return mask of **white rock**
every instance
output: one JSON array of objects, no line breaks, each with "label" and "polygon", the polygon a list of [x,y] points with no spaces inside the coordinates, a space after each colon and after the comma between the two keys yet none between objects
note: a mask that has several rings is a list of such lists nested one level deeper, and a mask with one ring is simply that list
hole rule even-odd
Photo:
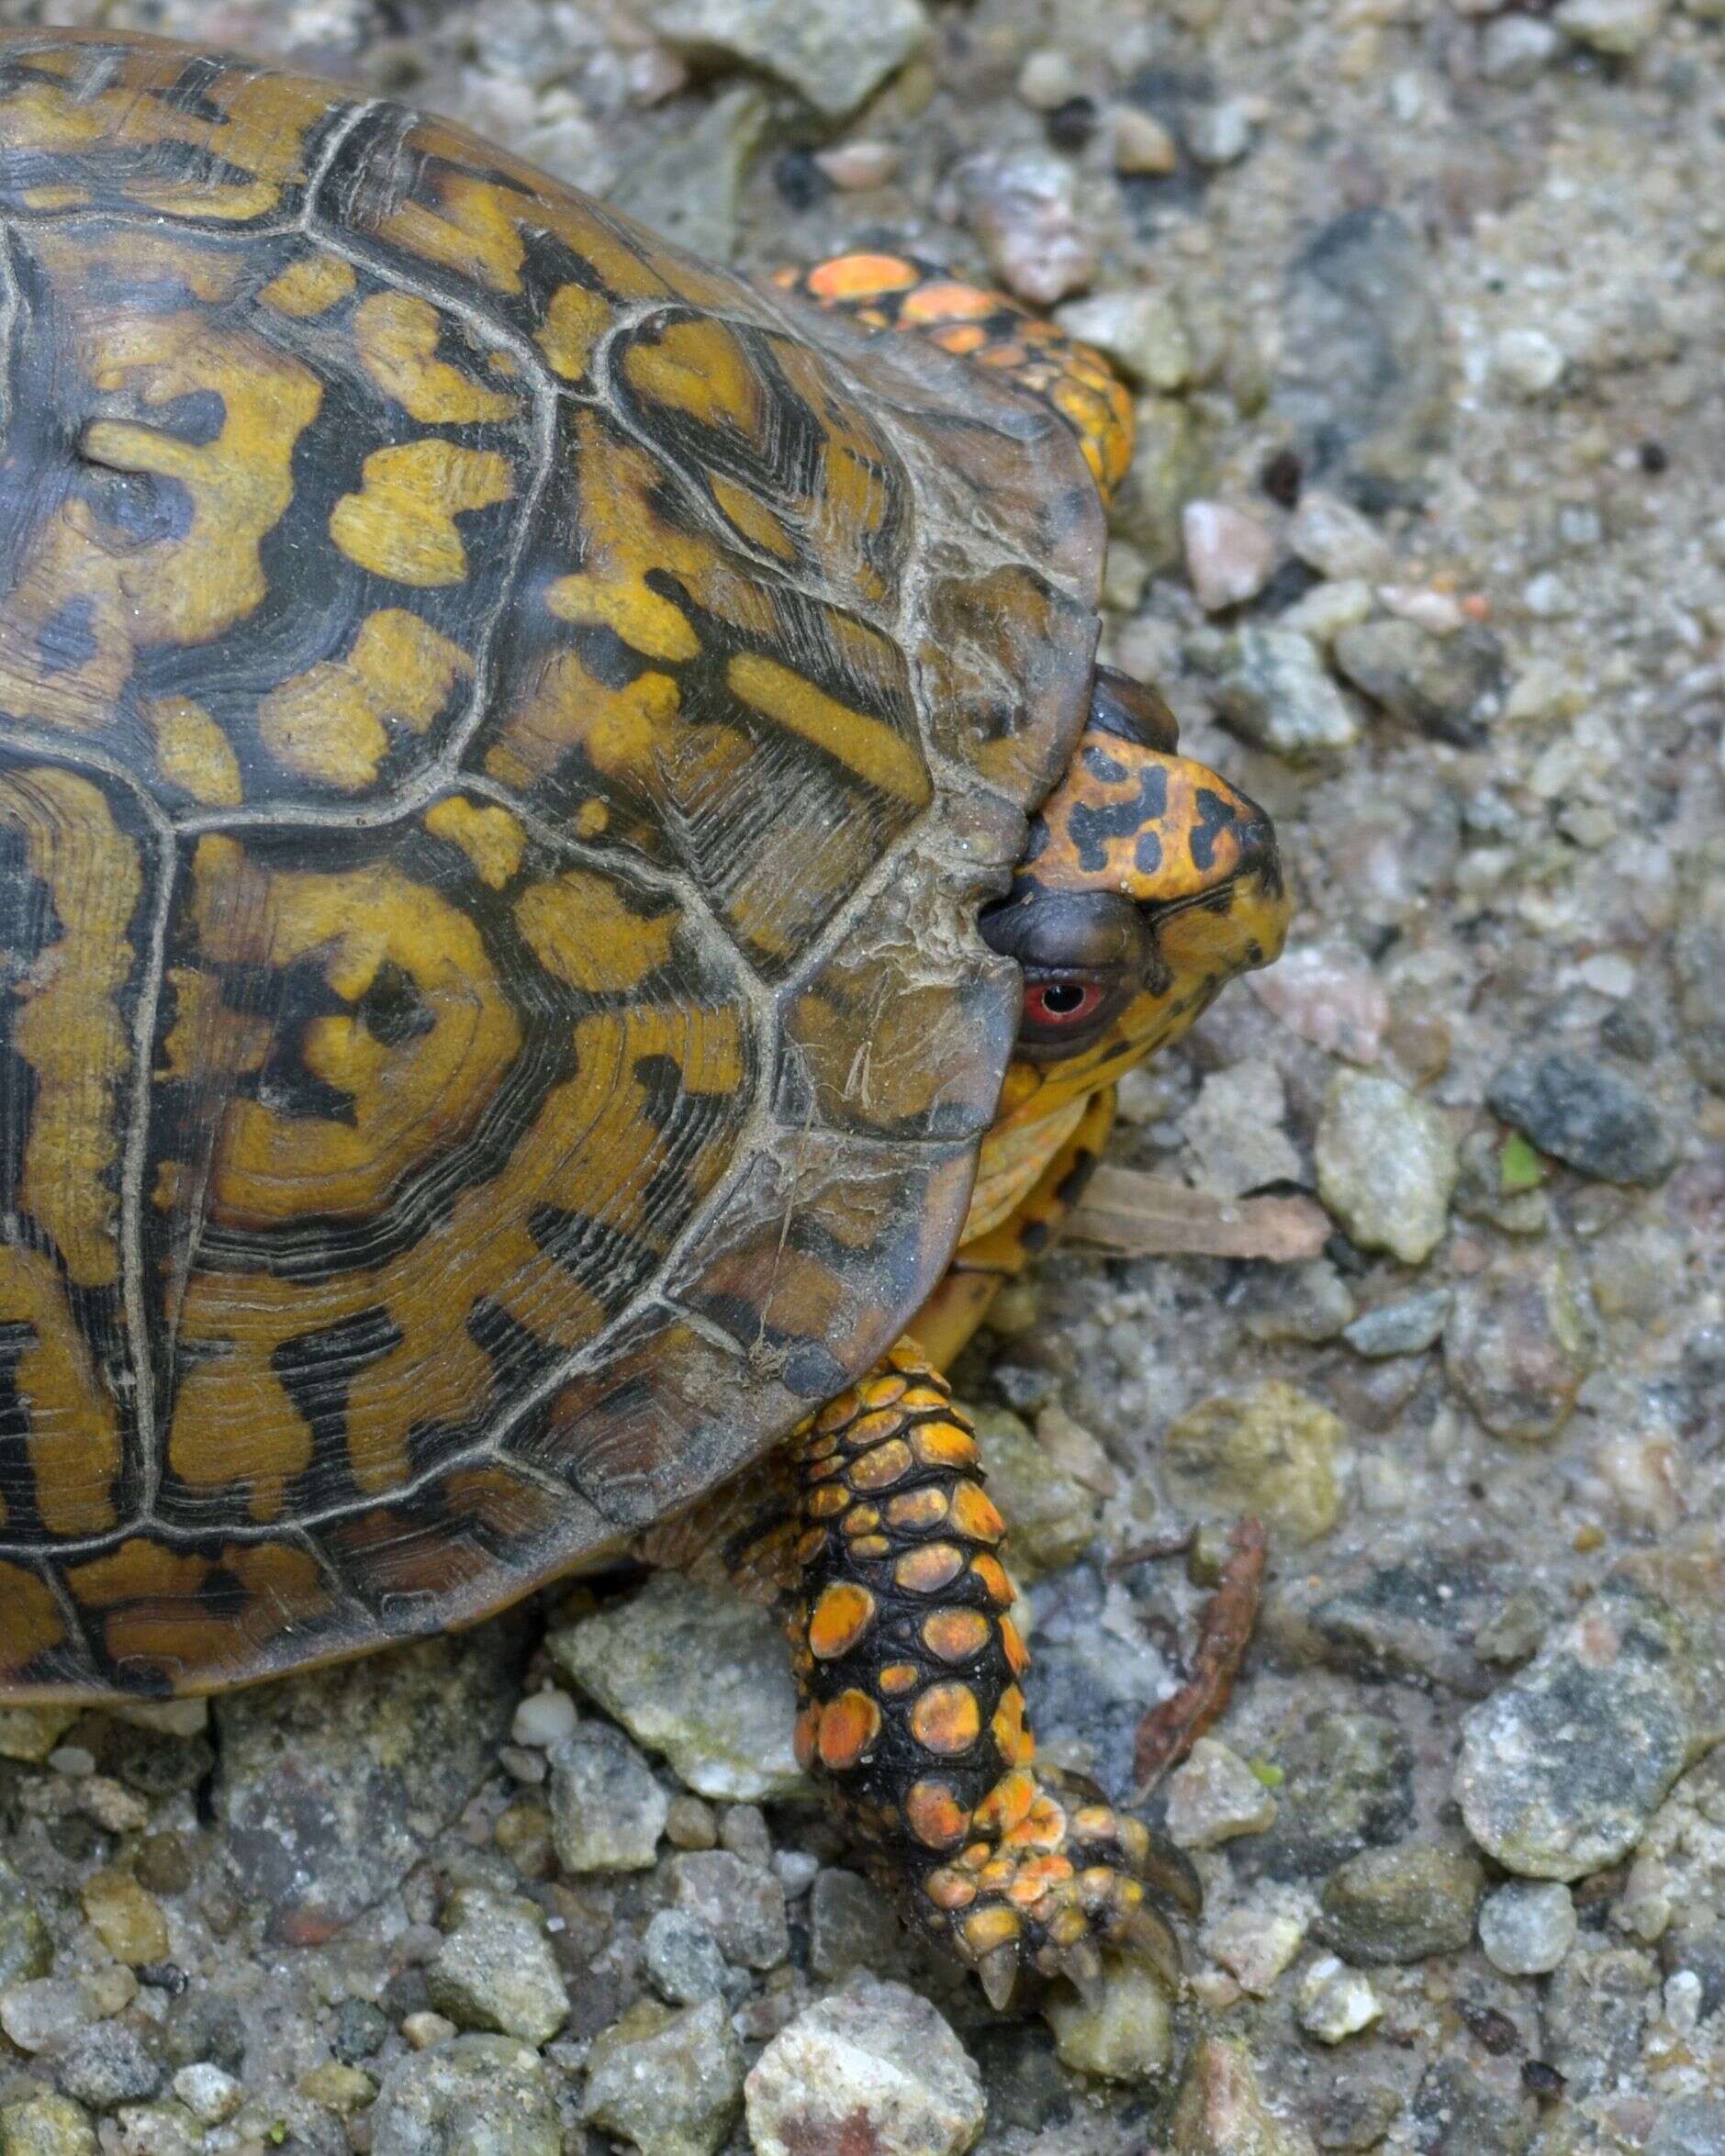
[{"label": "white rock", "polygon": [[1192,372],[1191,349],[1179,312],[1165,296],[1146,287],[1095,295],[1067,303],[1056,310],[1055,320],[1067,333],[1103,352],[1135,381],[1159,391],[1172,391],[1186,383]]},{"label": "white rock", "polygon": [[1362,578],[1331,578],[1314,586],[1276,617],[1279,630],[1296,632],[1327,648],[1344,631],[1368,620],[1374,609],[1372,587]]},{"label": "white rock", "polygon": [[1112,160],[1116,172],[1126,175],[1145,174],[1165,175],[1176,170],[1180,161],[1179,148],[1172,136],[1150,115],[1132,106],[1120,106],[1111,116]]},{"label": "white rock", "polygon": [[1124,1956],[1106,1957],[1104,1987],[1094,2006],[1075,1996],[1051,1995],[1044,2010],[1055,2035],[1057,2054],[1069,2069],[1109,2080],[1135,2083],[1157,2080],[1166,2070],[1171,2054],[1172,2020],[1169,1995],[1148,1970]]},{"label": "white rock", "polygon": [[244,2101],[244,2087],[237,2078],[212,2063],[206,2061],[188,2065],[174,2074],[172,2085],[174,2095],[203,2125],[217,2126],[233,2117]]},{"label": "white rock", "polygon": [[1630,57],[1642,50],[1663,26],[1665,11],[1664,0],[1563,0],[1553,17],[1561,29],[1573,39],[1611,57]]},{"label": "white rock", "polygon": [[1511,1975],[1544,1974],[1557,1969],[1577,1936],[1577,1920],[1569,1888],[1561,1882],[1513,1882],[1499,1887],[1484,1900],[1477,1917],[1480,1941],[1487,1959],[1502,1972]]},{"label": "white rock", "polygon": [[1410,1266],[1424,1262],[1442,1238],[1459,1171],[1459,1153],[1454,1134],[1442,1113],[1389,1078],[1345,1070],[1333,1081],[1316,1136],[1316,1154],[1321,1199],[1361,1249],[1388,1251]]},{"label": "white rock", "polygon": [[1266,1996],[1298,1955],[1307,1932],[1307,1920],[1291,1908],[1264,1908],[1249,1905],[1232,1911],[1215,1923],[1205,1941],[1211,1957],[1235,1978],[1244,1991],[1256,1997]]},{"label": "white rock", "polygon": [[1369,1980],[1361,1972],[1348,1967],[1333,1955],[1326,1955],[1312,1965],[1302,1981],[1298,1999],[1298,2016],[1301,2026],[1322,2042],[1333,2046],[1370,2026],[1382,2015],[1383,2007]]},{"label": "white rock", "polygon": [[1518,394],[1530,397],[1538,397],[1554,387],[1563,375],[1566,363],[1563,349],[1540,330],[1533,327],[1519,327],[1502,331],[1492,347],[1492,368],[1496,377]]},{"label": "white rock", "polygon": [[577,1715],[574,1702],[567,1693],[552,1686],[525,1696],[516,1710],[511,1727],[511,1739],[518,1745],[544,1749],[571,1735],[576,1727]]},{"label": "white rock", "polygon": [[1274,570],[1278,546],[1273,533],[1253,516],[1221,502],[1203,499],[1187,502],[1182,512],[1182,536],[1189,574],[1200,604],[1207,611],[1221,611],[1249,600],[1264,588]]},{"label": "white rock", "polygon": [[1218,1197],[1236,1198],[1253,1189],[1282,1180],[1298,1180],[1302,1172],[1301,1159],[1284,1128],[1288,1102],[1280,1073],[1268,1062],[1249,1059],[1204,1078],[1196,1100],[1182,1120],[1182,1134],[1196,1160],[1198,1186]]},{"label": "white rock", "polygon": [[804,2156],[804,2151],[841,2149],[850,2138],[875,2156],[960,2156],[980,2138],[987,2115],[980,2076],[951,2029],[929,2003],[902,1984],[859,1976],[800,2015],[769,2043],[744,2083],[747,2125],[756,2156]]},{"label": "white rock", "polygon": [[1288,542],[1297,557],[1327,577],[1379,582],[1390,574],[1394,560],[1391,547],[1377,528],[1351,504],[1318,487],[1305,490],[1288,529]]},{"label": "white rock", "polygon": [[1238,1755],[1219,1740],[1201,1737],[1185,1760],[1170,1777],[1167,1785],[1167,1827],[1171,1838],[1182,1849],[1208,1849],[1243,1835],[1265,1832],[1274,1822],[1278,1807],[1273,1795]]},{"label": "white rock", "polygon": [[1018,97],[1034,110],[1050,112],[1079,94],[1081,87],[1070,58],[1057,48],[1040,48],[1028,55],[1019,72],[1016,86]]}]

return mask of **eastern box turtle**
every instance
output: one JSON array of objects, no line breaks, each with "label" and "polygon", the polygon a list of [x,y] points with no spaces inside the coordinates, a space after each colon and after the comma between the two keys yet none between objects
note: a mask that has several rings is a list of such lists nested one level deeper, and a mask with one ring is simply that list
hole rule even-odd
[{"label": "eastern box turtle", "polygon": [[756,291],[448,124],[273,69],[149,40],[46,31],[0,35],[5,452],[0,457],[0,946],[6,966],[0,1101],[0,1696],[18,1702],[207,1691],[473,1620],[619,1541],[688,1546],[692,1516],[789,1601],[803,1759],[824,1776],[875,1864],[1003,1999],[1022,1964],[1094,1978],[1100,1940],[1171,1951],[1142,1882],[1187,1883],[1138,1823],[1032,1761],[999,1517],[940,1368],[1072,1201],[1110,1123],[1113,1080],[1280,947],[1287,912],[1270,824],[1248,799],[1185,759],[1159,699],[1094,664],[1105,491],[1124,467],[1131,410],[1101,360],[995,296],[909,261],[854,255]]}]

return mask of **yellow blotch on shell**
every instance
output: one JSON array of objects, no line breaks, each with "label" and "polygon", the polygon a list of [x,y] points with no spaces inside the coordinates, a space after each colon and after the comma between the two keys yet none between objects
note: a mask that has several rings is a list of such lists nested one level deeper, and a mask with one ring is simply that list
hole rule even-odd
[{"label": "yellow blotch on shell", "polygon": [[306,255],[289,264],[260,290],[260,300],[293,318],[310,318],[330,311],[355,289],[356,275],[352,264],[340,255],[318,253]]},{"label": "yellow blotch on shell", "polygon": [[359,357],[375,382],[416,420],[428,425],[499,422],[517,417],[520,400],[480,383],[437,354],[444,322],[437,308],[418,295],[388,290],[369,296],[357,309],[353,328]]},{"label": "yellow blotch on shell", "polygon": [[475,277],[498,292],[519,293],[526,249],[518,220],[536,207],[515,190],[446,168],[438,175],[436,208],[409,198],[378,223],[379,237],[462,276]]},{"label": "yellow blotch on shell", "polygon": [[594,345],[610,322],[611,307],[600,295],[571,283],[559,287],[547,307],[545,318],[534,339],[554,372],[565,380],[579,380],[587,374]]},{"label": "yellow blotch on shell", "polygon": [[503,888],[517,872],[525,848],[525,832],[518,819],[502,806],[477,804],[463,796],[451,796],[426,811],[423,821],[428,832],[461,847],[487,888]]},{"label": "yellow blotch on shell", "polygon": [[257,723],[265,746],[282,766],[319,785],[346,792],[357,791],[371,784],[390,747],[390,723],[421,735],[443,709],[456,681],[474,670],[470,654],[406,609],[383,609],[364,619],[345,660],[321,662],[279,686],[260,700]]},{"label": "yellow blotch on shell", "polygon": [[523,892],[515,903],[515,918],[523,935],[546,968],[573,987],[591,993],[632,989],[669,958],[681,916],[675,910],[645,915],[632,911],[612,882],[595,872],[575,868]]},{"label": "yellow blotch on shell", "polygon": [[157,768],[165,781],[180,788],[204,806],[237,807],[244,798],[240,763],[226,735],[204,709],[187,697],[168,697],[148,701],[143,709],[155,735]]},{"label": "yellow blotch on shell", "polygon": [[727,685],[744,704],[834,758],[862,783],[921,809],[931,799],[931,781],[918,746],[881,719],[849,709],[791,669],[757,653],[738,653],[728,661],[726,672]]},{"label": "yellow blotch on shell", "polygon": [[65,1626],[51,1592],[36,1574],[10,1562],[0,1561],[0,1608],[6,1612],[6,1624],[0,1627],[0,1681],[19,1677],[34,1660],[64,1643]]},{"label": "yellow blotch on shell", "polygon": [[362,491],[342,496],[330,514],[330,531],[338,548],[358,565],[394,581],[426,589],[460,583],[467,575],[467,557],[456,518],[510,498],[515,487],[509,460],[496,452],[472,450],[441,439],[427,439],[373,451],[364,462]]}]

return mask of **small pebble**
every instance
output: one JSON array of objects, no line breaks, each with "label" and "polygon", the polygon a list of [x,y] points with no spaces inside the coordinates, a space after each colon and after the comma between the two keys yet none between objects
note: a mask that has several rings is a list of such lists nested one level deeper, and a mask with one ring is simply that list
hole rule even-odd
[{"label": "small pebble", "polygon": [[544,1750],[574,1733],[577,1715],[574,1701],[567,1692],[554,1687],[546,1687],[523,1698],[513,1717],[510,1735],[515,1744]]},{"label": "small pebble", "polygon": [[1495,340],[1492,349],[1493,372],[1505,385],[1524,397],[1536,397],[1553,388],[1563,376],[1566,362],[1563,349],[1541,330],[1526,326],[1503,331]]},{"label": "small pebble", "polygon": [[174,2074],[172,2084],[173,2094],[205,2126],[217,2126],[234,2116],[244,2101],[244,2086],[238,2078],[212,2063],[200,2061],[184,2068]]},{"label": "small pebble", "polygon": [[727,2140],[740,2107],[745,2069],[744,2052],[724,2005],[715,1998],[677,2013],[644,1999],[595,2039],[587,2061],[587,2082],[579,2112],[588,2123],[633,2144],[644,2156],[711,2156]]},{"label": "small pebble", "polygon": [[1511,14],[1497,17],[1485,26],[1480,46],[1480,72],[1488,80],[1508,87],[1524,87],[1534,82],[1563,49],[1563,38],[1550,23],[1527,14]]},{"label": "small pebble", "polygon": [[684,1849],[708,1849],[718,1846],[718,1822],[713,1809],[701,1799],[688,1793],[678,1793],[670,1799],[665,1824],[665,1836],[674,1848]]},{"label": "small pebble", "polygon": [[1160,391],[1176,390],[1188,381],[1193,367],[1190,344],[1178,310],[1165,296],[1146,287],[1095,295],[1068,303],[1056,310],[1056,322],[1070,335],[1103,352],[1133,381]]},{"label": "small pebble", "polygon": [[1635,57],[1649,44],[1663,25],[1666,0],[1563,0],[1553,17],[1561,30],[1575,40],[1610,57]]},{"label": "small pebble", "polygon": [[1216,685],[1217,705],[1231,730],[1246,740],[1296,763],[1327,757],[1355,745],[1362,733],[1360,720],[1331,677],[1312,641],[1296,630],[1251,622],[1242,626],[1229,641]]},{"label": "small pebble", "polygon": [[1487,1959],[1503,1973],[1515,1976],[1545,1974],[1556,1969],[1577,1937],[1577,1918],[1570,1890],[1563,1882],[1511,1882],[1496,1888],[1482,1904],[1478,1920],[1480,1942]]},{"label": "small pebble", "polygon": [[1167,1784],[1167,1829],[1175,1845],[1187,1849],[1210,1849],[1238,1837],[1265,1832],[1274,1824],[1278,1809],[1275,1797],[1247,1763],[1227,1745],[1211,1737],[1199,1737],[1185,1760],[1170,1775]]},{"label": "small pebble", "polygon": [[1637,1088],[1603,1065],[1572,1051],[1525,1056],[1497,1070],[1487,1086],[1485,1098],[1495,1113],[1523,1132],[1540,1151],[1557,1156],[1586,1175],[1615,1183],[1651,1186],[1662,1181],[1675,1161],[1675,1146],[1655,1105]]},{"label": "small pebble", "polygon": [[1295,1961],[1308,1931],[1305,1920],[1290,1910],[1265,1909],[1250,1905],[1232,1911],[1214,1926],[1205,1941],[1210,1955],[1234,1976],[1243,1991],[1256,1997],[1267,1997],[1280,1977]]},{"label": "small pebble", "polygon": [[978,2069],[933,2005],[905,1986],[860,1975],[797,2016],[769,2042],[745,2081],[746,2126],[756,2156],[824,2156],[851,2147],[886,2156],[964,2156],[980,2136],[989,2109]]},{"label": "small pebble", "polygon": [[838,190],[848,193],[862,192],[885,185],[898,175],[904,158],[898,144],[878,140],[857,140],[815,152],[814,162]]},{"label": "small pebble", "polygon": [[1051,1995],[1045,2010],[1055,2037],[1057,2054],[1065,2066],[1078,2072],[1126,2083],[1154,2083],[1167,2072],[1172,2050],[1172,2016],[1169,1995],[1152,1973],[1135,1959],[1104,1953],[1104,1987],[1094,2005],[1076,1995]]},{"label": "small pebble", "polygon": [[1150,115],[1131,106],[1115,107],[1110,119],[1112,162],[1116,172],[1126,176],[1170,174],[1179,167],[1180,149],[1173,136]]},{"label": "small pebble", "polygon": [[1321,488],[1309,487],[1304,491],[1288,529],[1288,542],[1295,556],[1321,575],[1331,579],[1357,579],[1372,585],[1384,579],[1391,572],[1395,559],[1390,545],[1377,527],[1350,503]]},{"label": "small pebble", "polygon": [[724,1994],[728,1972],[725,1960],[711,1931],[683,1912],[661,1908],[650,1920],[644,1938],[644,1964],[650,1980],[662,1997],[677,2005],[691,2005]]},{"label": "small pebble", "polygon": [[1383,2008],[1370,1981],[1360,1972],[1346,1967],[1339,1958],[1327,1954],[1313,1964],[1301,1982],[1296,2010],[1300,2025],[1319,2040],[1332,2047],[1365,2028],[1380,2017]]},{"label": "small pebble", "polygon": [[1027,56],[1018,74],[1016,88],[1018,97],[1034,110],[1049,113],[1079,94],[1081,86],[1072,62],[1066,53],[1055,48],[1041,48]]},{"label": "small pebble", "polygon": [[1095,274],[1098,259],[1095,244],[1081,218],[1077,172],[1066,160],[1047,152],[989,151],[965,161],[953,179],[963,218],[982,243],[993,271],[1015,296],[1037,307],[1050,307],[1088,286]]},{"label": "small pebble", "polygon": [[1253,121],[1250,109],[1243,100],[1235,99],[1200,106],[1187,116],[1182,129],[1186,145],[1195,161],[1207,167],[1221,168],[1241,161],[1252,145]]},{"label": "small pebble", "polygon": [[1388,1078],[1345,1070],[1333,1080],[1317,1133],[1316,1153],[1320,1197],[1356,1244],[1367,1250],[1386,1250],[1409,1266],[1423,1263],[1442,1238],[1459,1172],[1457,1143],[1445,1115]]},{"label": "small pebble", "polygon": [[1434,1345],[1440,1336],[1452,1302],[1449,1290],[1435,1290],[1377,1306],[1359,1316],[1342,1331],[1341,1338],[1358,1354],[1371,1359],[1419,1353]]},{"label": "small pebble", "polygon": [[406,2016],[401,2024],[401,2035],[415,2051],[426,2051],[447,2042],[457,2036],[456,2025],[441,2014],[428,2010],[420,2010]]},{"label": "small pebble", "polygon": [[1182,513],[1182,529],[1188,571],[1200,605],[1208,612],[1222,611],[1248,601],[1263,589],[1274,570],[1278,550],[1275,535],[1260,521],[1246,512],[1221,502],[1199,499],[1187,502]]}]

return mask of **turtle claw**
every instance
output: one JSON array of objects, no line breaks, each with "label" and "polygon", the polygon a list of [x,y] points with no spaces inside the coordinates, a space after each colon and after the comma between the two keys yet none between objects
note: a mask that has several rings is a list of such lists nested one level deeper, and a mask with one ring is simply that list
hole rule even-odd
[{"label": "turtle claw", "polygon": [[1186,1916],[1195,1921],[1203,1913],[1204,1891],[1197,1871],[1184,1853],[1164,1836],[1151,1831],[1146,1856],[1137,1868],[1137,1874],[1153,1893],[1171,1903]]},{"label": "turtle claw", "polygon": [[1020,1966],[1020,1954],[1016,1944],[1008,1942],[991,1949],[976,1965],[976,1972],[991,2006],[997,2012],[1004,2012],[1010,2005],[1016,1985]]},{"label": "turtle claw", "polygon": [[1063,1952],[1059,1960],[1059,1971],[1079,1991],[1087,2006],[1093,2009],[1101,2005],[1104,1989],[1104,1966],[1102,1952],[1092,1938],[1084,1938]]},{"label": "turtle claw", "polygon": [[1183,1980],[1183,1961],[1178,1939],[1170,1924],[1153,1910],[1140,1904],[1126,1920],[1119,1934],[1119,1945],[1147,1965],[1171,1993],[1179,1991]]}]

